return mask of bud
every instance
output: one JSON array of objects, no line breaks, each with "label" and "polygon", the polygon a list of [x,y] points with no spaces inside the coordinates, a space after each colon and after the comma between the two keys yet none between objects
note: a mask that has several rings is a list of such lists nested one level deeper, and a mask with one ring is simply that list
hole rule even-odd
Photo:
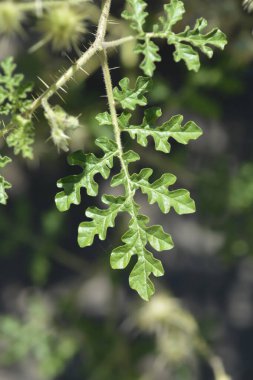
[{"label": "bud", "polygon": [[43,18],[38,24],[38,28],[45,36],[43,40],[46,41],[50,41],[54,50],[69,50],[74,47],[80,42],[82,35],[86,32],[86,28],[83,21],[84,17],[84,14],[76,9],[66,4],[64,6],[49,9]]},{"label": "bud", "polygon": [[23,13],[17,5],[11,1],[2,3],[0,3],[0,34],[4,34],[11,35],[16,33],[20,33],[22,30],[21,23],[24,18],[24,14]]},{"label": "bud", "polygon": [[69,142],[70,138],[67,133],[74,130],[79,127],[79,123],[78,118],[67,114],[60,106],[56,106],[51,109],[50,105],[44,100],[43,105],[45,112],[45,116],[47,119],[51,128],[51,137],[55,145],[57,146],[58,150],[62,150],[66,152],[69,150]]}]

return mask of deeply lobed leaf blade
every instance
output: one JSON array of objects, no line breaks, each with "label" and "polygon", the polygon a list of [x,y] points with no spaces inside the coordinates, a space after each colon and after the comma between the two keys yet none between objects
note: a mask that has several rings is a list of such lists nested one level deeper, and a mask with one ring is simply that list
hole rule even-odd
[{"label": "deeply lobed leaf blade", "polygon": [[79,151],[69,156],[69,161],[70,165],[77,165],[82,168],[82,172],[79,174],[66,177],[58,181],[57,186],[64,189],[56,195],[55,200],[57,208],[61,211],[67,211],[72,204],[78,205],[81,201],[81,196],[80,192],[82,187],[86,188],[88,195],[92,196],[96,196],[98,192],[98,185],[93,177],[99,173],[106,179],[109,177],[110,171],[113,166],[113,161],[119,151],[115,142],[105,137],[102,137],[96,140],[96,145],[100,147],[103,150],[104,154],[100,159],[93,154],[84,154],[83,152]]}]

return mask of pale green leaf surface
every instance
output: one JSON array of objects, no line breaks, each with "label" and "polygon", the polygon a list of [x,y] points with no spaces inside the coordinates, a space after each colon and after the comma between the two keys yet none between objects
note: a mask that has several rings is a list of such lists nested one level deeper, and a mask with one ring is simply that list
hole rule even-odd
[{"label": "pale green leaf surface", "polygon": [[122,12],[122,17],[127,20],[131,21],[130,25],[133,30],[137,31],[139,35],[143,34],[143,27],[147,18],[148,14],[145,10],[147,6],[146,2],[143,0],[127,0],[127,2],[129,9]]},{"label": "pale green leaf surface", "polygon": [[114,88],[113,93],[115,101],[119,103],[123,109],[134,110],[138,104],[140,106],[144,106],[148,103],[145,95],[149,90],[150,86],[150,78],[142,77],[141,76],[137,78],[136,84],[134,90],[129,87],[130,82],[128,78],[123,78],[119,83],[119,87]]},{"label": "pale green leaf surface", "polygon": [[99,209],[95,207],[88,208],[85,215],[93,221],[89,222],[84,222],[80,224],[78,232],[78,241],[79,245],[83,248],[92,245],[94,240],[94,236],[98,235],[100,240],[105,240],[107,233],[108,227],[115,227],[115,220],[117,216],[120,211],[124,210],[124,205],[126,201],[126,197],[103,196],[103,202],[108,205],[108,209]]},{"label": "pale green leaf surface", "polygon": [[205,34],[201,32],[207,27],[207,21],[202,18],[197,20],[195,25],[192,30],[188,25],[183,32],[176,34],[171,32],[168,36],[168,43],[174,45],[176,50],[175,49],[174,58],[177,63],[182,60],[186,63],[188,70],[198,71],[200,67],[199,53],[192,48],[198,48],[198,49],[210,58],[213,56],[213,48],[215,47],[223,50],[227,42],[226,35],[217,28],[212,29],[211,31]]},{"label": "pale green leaf surface", "polygon": [[63,188],[63,191],[57,194],[55,199],[57,208],[61,211],[65,211],[69,209],[72,204],[78,205],[81,201],[81,193],[80,195],[81,188],[86,188],[88,195],[92,196],[96,196],[98,192],[98,185],[93,177],[99,173],[102,177],[106,179],[109,177],[110,171],[113,165],[113,160],[117,153],[117,144],[105,137],[101,137],[96,140],[96,145],[103,149],[104,155],[98,158],[93,154],[84,154],[83,152],[79,151],[69,156],[69,165],[77,165],[82,168],[82,172],[79,174],[66,177],[58,181],[57,185],[59,188]]},{"label": "pale green leaf surface", "polygon": [[155,127],[156,119],[161,116],[161,110],[158,108],[152,108],[145,111],[145,115],[142,124],[138,126],[130,126],[122,131],[127,132],[133,139],[137,137],[137,142],[143,146],[147,146],[148,142],[148,137],[150,136],[154,139],[155,145],[156,150],[161,151],[165,153],[169,153],[171,149],[171,145],[168,139],[172,138],[179,143],[183,144],[187,144],[191,140],[195,140],[202,135],[202,131],[195,123],[191,121],[182,126],[183,116],[180,115],[174,116],[169,120],[158,127]]},{"label": "pale green leaf surface", "polygon": [[164,272],[161,262],[159,260],[155,259],[152,253],[146,249],[146,245],[149,243],[156,249],[160,251],[166,249],[170,249],[174,246],[170,235],[166,234],[160,226],[147,227],[149,220],[146,216],[136,214],[138,208],[136,204],[134,206],[134,214],[129,224],[129,230],[123,235],[122,240],[124,245],[117,248],[111,253],[111,266],[115,269],[124,269],[128,264],[132,256],[137,255],[137,261],[130,275],[129,279],[130,287],[138,292],[139,295],[146,301],[150,299],[154,292],[154,286],[150,279],[150,275],[152,274],[157,277],[162,276]]},{"label": "pale green leaf surface", "polygon": [[169,4],[164,5],[164,9],[166,16],[167,17],[164,16],[160,17],[161,29],[164,33],[171,31],[172,26],[174,25],[182,19],[185,12],[184,4],[182,1],[176,0],[171,0]]},{"label": "pale green leaf surface", "polygon": [[144,42],[137,45],[135,51],[140,54],[144,55],[144,59],[142,61],[140,65],[140,67],[143,71],[146,76],[152,77],[156,67],[155,63],[161,61],[161,57],[158,53],[159,51],[159,47],[149,38],[145,38]]},{"label": "pale green leaf surface", "polygon": [[188,191],[184,189],[170,191],[168,187],[172,185],[176,182],[176,178],[174,175],[167,173],[162,175],[159,179],[152,183],[149,180],[153,173],[152,169],[147,168],[141,170],[139,174],[134,173],[131,177],[131,182],[134,184],[135,188],[139,188],[142,192],[148,196],[148,202],[151,204],[157,203],[161,211],[166,214],[173,208],[180,215],[185,214],[189,214],[195,212],[195,204],[193,200],[192,200]]}]

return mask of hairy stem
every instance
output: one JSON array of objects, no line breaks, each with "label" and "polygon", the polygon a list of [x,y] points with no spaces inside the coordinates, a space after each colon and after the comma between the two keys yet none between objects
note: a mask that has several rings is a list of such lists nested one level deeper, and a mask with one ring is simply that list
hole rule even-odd
[{"label": "hairy stem", "polygon": [[34,101],[29,112],[31,114],[35,112],[37,108],[41,106],[43,99],[47,100],[63,87],[73,76],[76,72],[82,69],[85,65],[97,52],[101,50],[106,31],[107,22],[109,15],[111,0],[107,0],[104,4],[102,12],[100,18],[97,31],[96,38],[94,42],[86,52],[58,79],[57,82],[52,85]]},{"label": "hairy stem", "polygon": [[112,118],[112,122],[114,130],[115,140],[117,144],[119,153],[119,159],[124,173],[127,181],[127,185],[126,192],[128,197],[132,193],[131,186],[131,182],[129,173],[123,157],[124,151],[123,153],[123,148],[121,138],[121,131],[119,126],[116,108],[113,93],[113,89],[110,71],[108,63],[107,55],[106,50],[104,50],[102,67],[107,95],[110,112]]}]

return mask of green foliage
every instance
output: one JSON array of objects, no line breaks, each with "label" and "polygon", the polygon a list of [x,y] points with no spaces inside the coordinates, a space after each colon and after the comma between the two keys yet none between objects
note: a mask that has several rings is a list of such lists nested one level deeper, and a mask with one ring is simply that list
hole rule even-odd
[{"label": "green foliage", "polygon": [[[3,176],[0,175],[0,204],[1,204],[5,205],[7,202],[8,196],[6,192],[7,189],[11,188],[11,184],[7,181],[5,180]],[[0,168],[4,168],[7,164],[11,162],[11,160],[9,157],[0,155]]]},{"label": "green foliage", "polygon": [[77,342],[67,333],[62,331],[53,324],[52,317],[49,312],[46,303],[36,298],[31,300],[26,311],[26,319],[23,321],[11,316],[2,316],[0,319],[0,337],[1,341],[0,356],[0,363],[7,365],[24,360],[29,357],[34,363],[38,372],[39,377],[44,380],[49,380],[54,379],[56,375],[60,374],[66,365],[66,362],[72,358],[76,351],[77,347]]},{"label": "green foliage", "polygon": [[116,87],[113,92],[114,98],[121,106],[124,109],[134,110],[137,105],[142,106],[147,105],[147,100],[144,95],[149,91],[150,87],[150,82],[149,78],[142,77],[138,77],[135,88],[130,90],[129,85],[129,79],[127,78],[122,79],[119,83],[120,89]]},{"label": "green foliage", "polygon": [[240,169],[238,173],[234,176],[230,184],[229,199],[229,208],[236,212],[248,209],[252,207],[253,203],[253,167],[252,163],[245,163]]},{"label": "green foliage", "polygon": [[[107,46],[118,46],[127,41],[136,40],[136,52],[144,56],[140,66],[146,76],[138,76],[134,87],[130,87],[130,81],[127,77],[120,80],[118,87],[113,88],[106,50],[106,28],[110,11],[110,1],[106,0],[103,4],[98,30],[94,43],[52,86],[48,86],[44,93],[32,102],[28,97],[32,86],[23,84],[23,75],[13,73],[16,67],[11,57],[1,64],[2,74],[0,78],[0,114],[7,116],[9,120],[8,126],[2,132],[3,136],[7,130],[7,145],[14,148],[15,155],[21,153],[26,158],[33,158],[32,146],[34,138],[32,117],[37,108],[42,106],[51,130],[51,137],[58,150],[69,151],[69,133],[80,125],[78,119],[69,115],[58,105],[52,107],[49,103],[49,99],[60,90],[65,91],[64,87],[68,80],[97,53],[101,53],[101,46],[104,46],[102,66],[110,112],[100,113],[96,118],[99,124],[108,126],[114,131],[114,140],[104,136],[97,139],[96,144],[103,152],[99,155],[78,151],[69,155],[69,164],[79,166],[82,170],[77,174],[68,176],[58,181],[57,185],[61,190],[56,196],[56,206],[61,212],[69,210],[71,205],[79,205],[81,201],[81,190],[85,188],[88,195],[94,197],[98,195],[99,187],[97,180],[98,173],[104,179],[108,179],[112,168],[118,171],[111,180],[111,187],[120,187],[115,196],[102,194],[103,208],[91,207],[87,209],[85,215],[90,219],[80,224],[78,232],[78,242],[81,247],[87,247],[92,245],[97,236],[101,241],[107,238],[109,228],[114,228],[117,216],[121,213],[127,213],[130,217],[128,229],[122,238],[123,245],[114,249],[111,255],[111,264],[114,269],[124,269],[134,255],[136,261],[129,278],[130,287],[137,291],[144,300],[149,300],[155,291],[151,278],[152,273],[155,277],[163,276],[164,272],[161,261],[156,259],[148,246],[157,251],[170,250],[173,246],[172,237],[159,226],[150,226],[148,217],[140,213],[140,207],[136,202],[136,192],[140,191],[146,195],[149,204],[157,204],[163,214],[172,210],[181,215],[195,212],[195,204],[186,189],[171,189],[177,180],[173,174],[165,173],[152,181],[153,169],[146,168],[135,174],[132,163],[140,160],[140,156],[132,150],[124,151],[121,135],[125,133],[138,142],[142,146],[146,147],[151,136],[158,152],[170,153],[172,139],[181,144],[187,144],[201,136],[202,131],[192,120],[183,125],[183,116],[177,115],[159,125],[159,118],[163,115],[159,107],[145,108],[143,119],[140,125],[132,125],[132,114],[139,106],[143,107],[148,105],[148,94],[151,89],[151,79],[157,62],[161,60],[158,45],[152,40],[162,38],[175,47],[174,58],[176,62],[184,60],[189,70],[198,71],[200,64],[198,49],[211,59],[214,46],[223,49],[226,43],[226,37],[217,27],[204,35],[203,31],[207,25],[206,19],[198,19],[193,29],[186,27],[182,33],[175,33],[172,29],[183,17],[185,10],[182,1],[172,0],[164,6],[164,14],[152,28],[150,33],[144,30],[148,15],[146,11],[147,3],[143,0],[127,0],[127,7],[122,16],[129,22],[136,35],[109,42]],[[67,4],[63,9],[53,8],[46,11],[41,26],[46,36],[40,45],[49,41],[63,48],[74,47],[86,29],[83,23],[83,15],[76,10],[72,12]],[[10,185],[2,179],[2,204],[7,200],[5,190]],[[47,33],[43,28],[53,20],[58,24]],[[71,16],[65,22],[62,14]],[[120,168],[114,168],[117,157]]]},{"label": "green foliage", "polygon": [[143,43],[139,43],[136,47],[134,52],[145,55],[140,65],[140,67],[146,75],[151,77],[152,76],[154,72],[156,67],[155,63],[161,61],[161,58],[159,54],[159,49],[157,45],[147,36],[146,37]]},{"label": "green foliage", "polygon": [[161,109],[153,107],[145,111],[143,121],[140,126],[135,126],[131,125],[123,129],[124,132],[128,132],[131,137],[133,138],[137,137],[137,142],[143,146],[147,146],[148,142],[148,137],[150,136],[154,139],[155,145],[155,150],[161,151],[165,153],[169,153],[171,149],[171,145],[169,141],[171,137],[179,143],[184,144],[188,144],[190,140],[195,140],[202,135],[202,131],[195,123],[191,121],[182,126],[183,116],[179,115],[174,116],[169,120],[165,122],[160,126],[156,128],[155,124],[157,120],[162,114]]},{"label": "green foliage", "polygon": [[117,144],[105,137],[101,137],[96,140],[96,145],[103,150],[104,154],[101,158],[96,157],[93,153],[85,154],[80,151],[70,154],[68,161],[70,165],[79,165],[82,169],[82,173],[72,176],[70,176],[58,181],[57,185],[59,188],[63,188],[63,191],[57,194],[56,201],[57,208],[61,211],[65,211],[69,209],[72,204],[78,205],[81,201],[80,189],[85,187],[89,196],[96,196],[98,193],[98,185],[94,179],[95,174],[100,173],[105,180],[110,176],[110,170],[113,165],[113,159],[118,153]]},{"label": "green foliage", "polygon": [[16,155],[21,153],[23,157],[29,159],[33,159],[33,146],[35,134],[33,124],[31,120],[26,118],[21,115],[17,115],[12,119],[13,128],[6,138],[7,145],[13,148]]},{"label": "green foliage", "polygon": [[32,89],[32,84],[23,84],[24,76],[21,74],[15,74],[16,64],[14,64],[12,57],[9,57],[1,62],[0,67],[2,72],[0,75],[0,115],[15,115],[18,113],[24,113],[31,104],[31,100],[28,99],[28,96]]},{"label": "green foliage", "polygon": [[130,26],[136,31],[140,34],[144,34],[143,27],[144,25],[148,14],[145,10],[147,6],[147,5],[144,0],[128,0],[129,7],[130,9],[129,11],[127,10],[122,13],[122,17],[126,19],[131,21]]},{"label": "green foliage", "polygon": [[[217,28],[214,29],[206,34],[202,34],[203,30],[207,27],[207,20],[201,18],[196,21],[194,28],[186,27],[183,33],[175,34],[168,36],[168,43],[174,45],[176,50],[175,49],[174,58],[177,63],[182,60],[186,63],[188,70],[198,71],[200,67],[199,53],[193,48],[197,48],[209,58],[213,57],[213,47],[223,49],[226,43],[227,43],[225,35]],[[211,45],[212,47],[208,46]]]},{"label": "green foliage", "polygon": [[10,132],[6,140],[8,146],[14,148],[14,154],[22,154],[24,158],[33,159],[33,151],[32,147],[34,140],[34,129],[31,117],[26,115],[32,102],[28,97],[32,89],[32,84],[23,84],[24,76],[21,74],[15,74],[16,64],[12,63],[14,58],[10,57],[1,62],[0,66],[2,71],[0,75],[0,115],[7,116],[8,118]]},{"label": "green foliage", "polygon": [[[136,290],[144,300],[149,300],[154,292],[154,286],[150,278],[151,274],[157,277],[164,275],[162,263],[153,256],[152,252],[146,248],[147,244],[157,251],[170,250],[173,246],[172,239],[169,234],[165,233],[161,226],[149,226],[149,218],[139,213],[140,206],[135,201],[135,194],[138,189],[148,196],[148,202],[152,204],[157,203],[163,213],[168,213],[172,207],[179,214],[187,214],[195,211],[195,205],[188,191],[183,189],[169,191],[169,187],[176,182],[176,177],[168,172],[153,182],[149,181],[153,171],[148,168],[143,170],[139,173],[130,174],[130,164],[141,159],[139,155],[132,151],[122,152],[122,156],[115,143],[107,139],[103,139],[103,143],[96,141],[106,155],[99,159],[92,154],[84,155],[82,151],[70,156],[70,164],[77,164],[82,167],[83,173],[60,180],[57,185],[64,190],[56,196],[56,205],[60,211],[66,211],[72,204],[79,204],[81,200],[80,193],[81,187],[85,187],[89,195],[95,196],[98,192],[98,186],[94,179],[94,175],[99,172],[104,178],[108,178],[113,164],[113,159],[116,155],[121,160],[121,171],[112,177],[111,187],[122,187],[126,190],[124,195],[116,196],[103,195],[102,201],[108,208],[100,209],[93,207],[87,209],[86,216],[92,220],[80,224],[78,234],[78,242],[81,247],[92,246],[95,236],[104,241],[109,229],[115,226],[115,221],[119,213],[126,212],[131,216],[128,230],[122,238],[124,245],[114,249],[111,255],[111,265],[113,269],[125,269],[132,257],[137,255],[137,261],[130,275],[129,282],[132,289]],[[182,116],[176,116],[156,129],[152,125],[161,114],[161,110],[154,108],[146,111],[142,125],[135,129],[129,123],[132,114],[122,113],[117,119],[122,132],[129,132],[138,135],[138,141],[143,145],[147,145],[147,136],[151,135],[155,139],[156,149],[169,153],[170,149],[169,138],[173,137],[177,142],[186,144],[192,139],[196,139],[201,135],[201,131],[192,121],[182,128]],[[113,91],[115,101],[124,109],[134,110],[139,105],[145,106],[147,102],[145,95],[151,83],[147,78],[139,77],[136,82],[135,88],[131,89],[127,78],[122,79],[119,84],[120,89],[116,87]],[[100,125],[112,125],[112,117],[106,112],[96,117]],[[145,135],[141,135],[144,130]]]},{"label": "green foliage", "polygon": [[[200,67],[200,63],[199,54],[196,48],[206,55],[211,58],[213,54],[213,47],[224,49],[227,42],[226,37],[218,28],[214,28],[209,32],[203,35],[203,31],[207,26],[207,21],[203,18],[198,19],[192,30],[188,25],[182,33],[176,33],[171,30],[173,26],[182,20],[185,10],[183,2],[178,0],[171,0],[169,4],[164,5],[165,16],[160,17],[159,24],[154,24],[152,33],[143,33],[143,25],[148,14],[145,11],[145,16],[141,20],[141,26],[137,28],[138,12],[142,9],[146,9],[145,1],[139,0],[134,1],[135,7],[132,0],[127,1],[132,6],[131,14],[127,12],[128,18],[136,21],[130,25],[134,30],[138,32],[137,37],[138,42],[135,52],[145,56],[139,67],[144,71],[145,75],[152,76],[155,70],[155,63],[160,61],[159,48],[151,39],[156,38],[166,39],[169,45],[175,45],[174,60],[177,62],[183,60],[189,70],[198,71]],[[122,17],[126,18],[126,14],[124,11]]]}]

